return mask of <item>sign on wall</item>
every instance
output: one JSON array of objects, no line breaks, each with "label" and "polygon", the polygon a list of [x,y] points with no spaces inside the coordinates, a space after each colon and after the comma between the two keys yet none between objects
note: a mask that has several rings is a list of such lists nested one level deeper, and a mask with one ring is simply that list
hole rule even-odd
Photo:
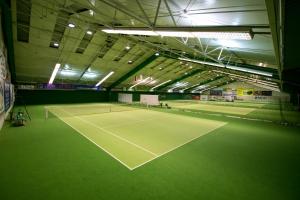
[{"label": "sign on wall", "polygon": [[246,88],[248,89],[242,88],[238,88],[237,91],[237,95],[240,96],[249,96],[253,95],[254,91],[254,89],[250,89]]},{"label": "sign on wall", "polygon": [[10,90],[10,84],[5,82],[4,85],[4,104],[5,112],[9,110],[11,101],[10,99],[11,97],[10,92],[11,88]]}]

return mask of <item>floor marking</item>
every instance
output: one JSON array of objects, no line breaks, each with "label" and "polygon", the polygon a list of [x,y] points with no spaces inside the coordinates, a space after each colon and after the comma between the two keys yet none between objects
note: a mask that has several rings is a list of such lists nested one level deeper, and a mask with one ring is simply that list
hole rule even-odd
[{"label": "floor marking", "polygon": [[101,128],[108,128],[115,127],[119,127],[131,124],[136,124],[144,122],[153,121],[151,120],[156,120],[156,118],[152,118],[154,119],[141,120],[133,119],[136,120],[136,121],[124,123],[119,123],[115,125],[112,125],[104,126]]},{"label": "floor marking", "polygon": [[63,119],[56,114],[55,112],[50,112],[52,113],[59,119],[69,126],[73,129],[75,130],[81,135],[87,139],[99,148],[101,149],[109,155],[115,159],[123,165],[130,170],[133,170],[133,168],[128,166],[127,164],[126,164],[111,153],[107,150],[99,145],[91,139],[84,134],[79,130],[71,125]]},{"label": "floor marking", "polygon": [[201,137],[208,134],[213,131],[217,129],[222,127],[228,123],[225,123],[221,125],[217,127],[216,127],[211,130],[207,132],[202,135],[195,137],[183,143],[176,146],[175,147],[168,150],[147,161],[136,166],[131,169],[132,170],[133,170],[154,160],[164,155],[181,147]]},{"label": "floor marking", "polygon": [[113,136],[118,138],[119,139],[124,141],[138,148],[151,154],[155,156],[156,156],[158,155],[154,153],[147,149],[132,142],[118,135],[114,134],[114,133],[99,126],[87,120],[81,118],[77,116],[73,116],[68,112],[61,108],[57,108],[59,109],[73,117],[78,119],[86,123],[91,125],[92,126],[105,132]]}]

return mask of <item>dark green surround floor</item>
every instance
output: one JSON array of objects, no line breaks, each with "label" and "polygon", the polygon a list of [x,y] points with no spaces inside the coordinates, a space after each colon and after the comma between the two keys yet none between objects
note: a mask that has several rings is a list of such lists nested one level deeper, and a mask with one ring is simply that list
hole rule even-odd
[{"label": "dark green surround floor", "polygon": [[140,199],[202,199],[206,200],[231,199],[283,199],[300,199],[300,127],[288,127],[277,124],[226,118],[176,111],[167,111],[169,112],[226,121],[228,124],[133,171],[130,171],[106,153],[94,145],[57,118],[45,121],[42,106],[31,106],[28,108],[33,120],[24,127],[11,127],[7,123],[0,132],[0,200],[71,199]]}]

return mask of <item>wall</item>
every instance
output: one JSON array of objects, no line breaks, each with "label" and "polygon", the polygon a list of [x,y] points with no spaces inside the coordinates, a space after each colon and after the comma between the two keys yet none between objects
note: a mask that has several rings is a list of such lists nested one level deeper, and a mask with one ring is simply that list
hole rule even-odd
[{"label": "wall", "polygon": [[[242,100],[249,101],[259,101],[278,102],[280,98],[282,101],[289,102],[290,100],[290,95],[287,93],[275,91],[272,91],[272,95],[273,96],[266,96],[261,99],[257,98],[253,95],[249,95],[237,96],[237,98]],[[252,89],[255,91],[270,91],[272,90],[264,88],[256,85],[244,82],[233,82],[233,83],[226,85],[223,86],[215,89],[223,89],[230,88],[234,90],[236,90],[240,88],[247,89]]]},{"label": "wall", "polygon": [[155,94],[159,95],[159,100],[173,100],[188,99],[192,99],[193,94],[171,93],[144,92],[122,92],[112,91],[112,92],[92,90],[30,90],[18,89],[16,93],[16,104],[21,105],[25,104],[27,105],[50,104],[76,103],[102,102],[118,102],[118,93],[131,93],[133,96],[133,101],[140,101],[140,94]]},{"label": "wall", "polygon": [[0,129],[1,129],[3,125],[5,120],[8,116],[13,106],[14,102],[14,88],[12,84],[11,83],[11,73],[10,75],[11,56],[7,54],[9,51],[8,50],[10,47],[8,40],[8,30],[3,28],[7,28],[10,17],[10,12],[8,7],[4,1],[0,1],[0,56]]},{"label": "wall", "polygon": [[25,104],[27,105],[46,104],[53,104],[74,103],[78,103],[101,102],[107,102],[108,100],[108,93],[104,91],[88,90],[21,90],[19,89],[16,93],[16,103],[17,105],[21,105]]}]

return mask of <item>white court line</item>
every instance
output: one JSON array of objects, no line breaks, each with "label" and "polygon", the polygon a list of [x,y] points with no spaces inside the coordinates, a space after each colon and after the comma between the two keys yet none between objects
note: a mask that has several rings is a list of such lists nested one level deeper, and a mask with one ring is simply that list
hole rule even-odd
[{"label": "white court line", "polygon": [[77,116],[73,116],[68,112],[61,108],[57,108],[59,109],[71,116],[80,120],[88,124],[89,124],[94,127],[111,135],[118,138],[119,139],[124,141],[138,148],[155,156],[156,156],[158,155],[154,153],[149,150],[134,143],[118,135],[114,134],[114,133],[99,126],[93,123],[88,121],[88,120],[83,119]]},{"label": "white court line", "polygon": [[95,145],[101,149],[109,155],[115,159],[123,165],[130,170],[133,170],[133,168],[128,166],[127,164],[126,164],[111,153],[107,150],[99,145],[91,139],[88,137],[83,133],[79,130],[71,125],[59,116],[54,112],[50,112],[53,114],[59,119],[62,120],[62,121],[73,129],[77,131],[80,134],[91,142]]},{"label": "white court line", "polygon": [[185,145],[186,144],[187,144],[205,135],[206,135],[211,132],[217,129],[222,127],[223,126],[227,124],[228,123],[224,123],[224,124],[214,128],[211,130],[210,130],[206,133],[199,136],[193,138],[183,143],[176,146],[175,147],[168,150],[162,153],[151,159],[132,168],[131,170],[133,170],[154,160],[172,151]]},{"label": "white court line", "polygon": [[153,120],[158,120],[155,118],[151,119],[143,120],[132,119],[135,120],[136,120],[136,121],[124,123],[119,123],[115,125],[102,126],[102,128],[106,128],[117,127],[123,126],[131,124],[136,124],[144,122],[152,121]]}]

